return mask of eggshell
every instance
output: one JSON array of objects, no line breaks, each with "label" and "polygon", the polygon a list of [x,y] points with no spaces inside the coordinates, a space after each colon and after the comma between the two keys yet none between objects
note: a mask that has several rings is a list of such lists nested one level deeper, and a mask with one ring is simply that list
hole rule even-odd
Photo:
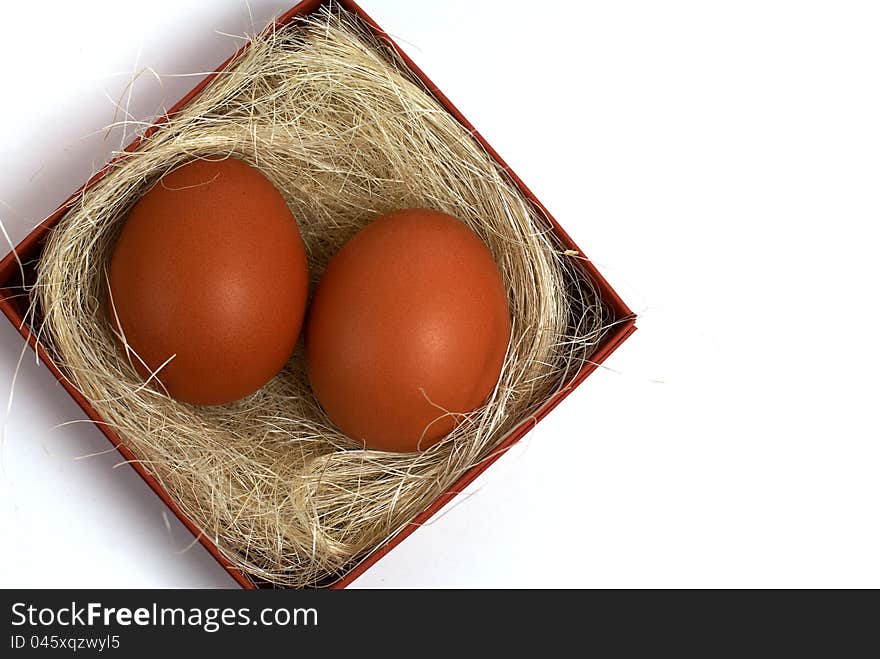
[{"label": "eggshell", "polygon": [[131,362],[144,377],[159,368],[156,387],[181,401],[205,405],[225,404],[255,392],[280,371],[293,352],[302,326],[308,288],[308,275],[303,243],[296,222],[281,195],[261,172],[239,160],[230,158],[216,161],[196,160],[168,173],[133,206],[116,243],[110,263],[108,312],[112,326],[127,340]]},{"label": "eggshell", "polygon": [[402,452],[425,449],[449,433],[460,420],[460,416],[482,405],[497,383],[510,337],[510,313],[502,279],[493,257],[480,238],[456,218],[434,210],[408,209],[380,217],[353,237],[330,262],[316,290],[306,323],[305,341],[308,373],[313,391],[328,415],[345,434],[373,449]]}]

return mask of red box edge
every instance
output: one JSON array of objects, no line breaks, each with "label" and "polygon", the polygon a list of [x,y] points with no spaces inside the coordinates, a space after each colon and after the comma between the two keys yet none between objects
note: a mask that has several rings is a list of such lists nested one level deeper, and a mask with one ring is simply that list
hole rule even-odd
[{"label": "red box edge", "polygon": [[[515,444],[579,385],[615,350],[636,330],[634,314],[591,262],[578,260],[579,267],[599,289],[602,301],[612,307],[619,322],[594,355],[562,389],[548,399],[533,415],[518,426],[486,458],[463,474],[459,479],[424,510],[386,542],[368,555],[327,588],[340,589],[348,586],[448,503]],[[36,340],[16,307],[10,302],[5,289],[0,289],[0,309],[74,400],[136,472],[239,585],[247,589],[259,588],[250,578],[232,565],[209,538],[203,534],[100,417],[94,409],[67,379]],[[388,44],[429,91],[481,145],[504,170],[518,188],[542,213],[559,239],[569,248],[585,255],[567,233],[519,177],[446,96],[376,22],[354,0],[332,0],[335,4],[358,15],[380,38]],[[0,281],[5,282],[12,278],[19,261],[19,254],[28,253],[37,246],[75,200],[87,189],[99,181],[122,155],[112,159],[69,197],[50,215],[33,229],[0,263]],[[250,44],[245,44],[176,103],[141,136],[132,141],[123,151],[131,152],[197,95]],[[327,0],[304,0],[295,5],[265,29],[284,25],[297,16],[313,12]]]}]

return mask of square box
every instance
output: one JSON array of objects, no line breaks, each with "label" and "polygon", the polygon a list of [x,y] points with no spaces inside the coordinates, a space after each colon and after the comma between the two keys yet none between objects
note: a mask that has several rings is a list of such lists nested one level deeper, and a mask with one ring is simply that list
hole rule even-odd
[{"label": "square box", "polygon": [[[27,301],[20,293],[21,285],[32,281],[35,267],[48,234],[69,209],[71,202],[105,176],[111,168],[112,160],[63,203],[0,262],[0,308],[51,372],[129,464],[134,469],[211,554],[243,588],[252,589],[262,587],[229,563],[210,539],[188,518],[160,484],[152,477],[88,402],[67,379],[36,339],[26,320]],[[589,278],[616,322],[608,331],[589,360],[565,386],[545,401],[535,413],[525,420],[498,445],[491,455],[474,466],[394,536],[373,551],[329,587],[344,588],[435,514],[520,439],[581,383],[636,329],[634,315],[589,260],[579,258],[576,262],[584,277]],[[421,81],[434,97],[482,146],[486,151],[507,173],[510,179],[546,218],[555,237],[568,249],[583,253],[513,171],[445,96],[390,37],[353,0],[333,0],[333,4],[356,15],[383,41],[393,48],[415,77]],[[328,0],[304,0],[276,20],[275,26],[285,26],[296,18],[319,10]],[[196,86],[169,110],[168,115],[172,116],[183,108],[234,60],[232,56]],[[135,151],[142,141],[161,128],[166,118],[162,117],[139,138],[135,139],[124,151]]]}]

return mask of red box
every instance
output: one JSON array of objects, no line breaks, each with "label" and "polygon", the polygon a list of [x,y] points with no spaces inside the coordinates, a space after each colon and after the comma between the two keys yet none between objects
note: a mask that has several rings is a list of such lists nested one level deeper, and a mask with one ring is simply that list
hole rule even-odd
[{"label": "red box", "polygon": [[[43,348],[38,346],[29,326],[25,323],[26,301],[20,294],[21,278],[21,263],[36,263],[48,232],[66,212],[71,201],[102,178],[110,169],[111,161],[63,203],[0,262],[0,308],[63,386],[126,460],[201,543],[243,588],[251,589],[261,587],[229,563],[214,545],[179,508],[157,481],[149,475],[137,459],[83,397],[68,381]],[[470,469],[452,486],[424,510],[408,525],[329,587],[344,588],[392,549],[445,505],[503,454],[505,450],[517,442],[591,373],[635,330],[635,317],[589,260],[578,260],[579,267],[592,281],[617,322],[609,331],[591,358],[565,387],[546,401],[535,414],[521,424],[493,451],[492,456]],[[523,194],[536,204],[549,221],[555,234],[567,248],[583,253],[519,178],[447,98],[377,24],[353,0],[332,0],[335,4],[356,14],[382,39],[393,47],[415,75],[422,80],[435,97],[482,145],[493,158],[504,168]],[[276,21],[276,25],[285,25],[295,17],[316,11],[327,0],[303,0]],[[168,114],[173,115],[181,109],[230,63],[232,56],[171,108]],[[163,116],[143,136],[150,136],[165,121]],[[135,151],[143,138],[137,138],[124,151]],[[27,281],[33,274],[33,266],[24,268]]]}]

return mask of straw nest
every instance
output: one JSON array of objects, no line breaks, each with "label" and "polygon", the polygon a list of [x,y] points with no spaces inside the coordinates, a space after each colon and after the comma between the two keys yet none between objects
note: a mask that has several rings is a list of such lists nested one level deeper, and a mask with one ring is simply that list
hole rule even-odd
[{"label": "straw nest", "polygon": [[[31,308],[39,340],[57,360],[70,380],[229,561],[258,582],[297,588],[325,584],[342,574],[403,527],[567,382],[589,357],[609,320],[590,284],[573,264],[578,257],[557,244],[541,215],[471,135],[418,82],[393,51],[353,17],[337,7],[262,35],[181,112],[165,123],[135,151],[118,159],[106,176],[75,201],[49,237],[38,267]],[[302,229],[314,286],[329,259],[348,238],[380,214],[404,207],[433,207],[462,219],[487,242],[506,283],[512,317],[512,338],[499,384],[484,407],[470,414],[450,436],[424,453],[396,454],[365,450],[335,429],[313,397],[303,370],[301,347],[281,373],[256,394],[228,406],[200,407],[179,403],[145,385],[123,355],[107,321],[106,269],[115,239],[129,209],[164,173],[193,159],[236,157],[260,169],[282,193]]]}]

